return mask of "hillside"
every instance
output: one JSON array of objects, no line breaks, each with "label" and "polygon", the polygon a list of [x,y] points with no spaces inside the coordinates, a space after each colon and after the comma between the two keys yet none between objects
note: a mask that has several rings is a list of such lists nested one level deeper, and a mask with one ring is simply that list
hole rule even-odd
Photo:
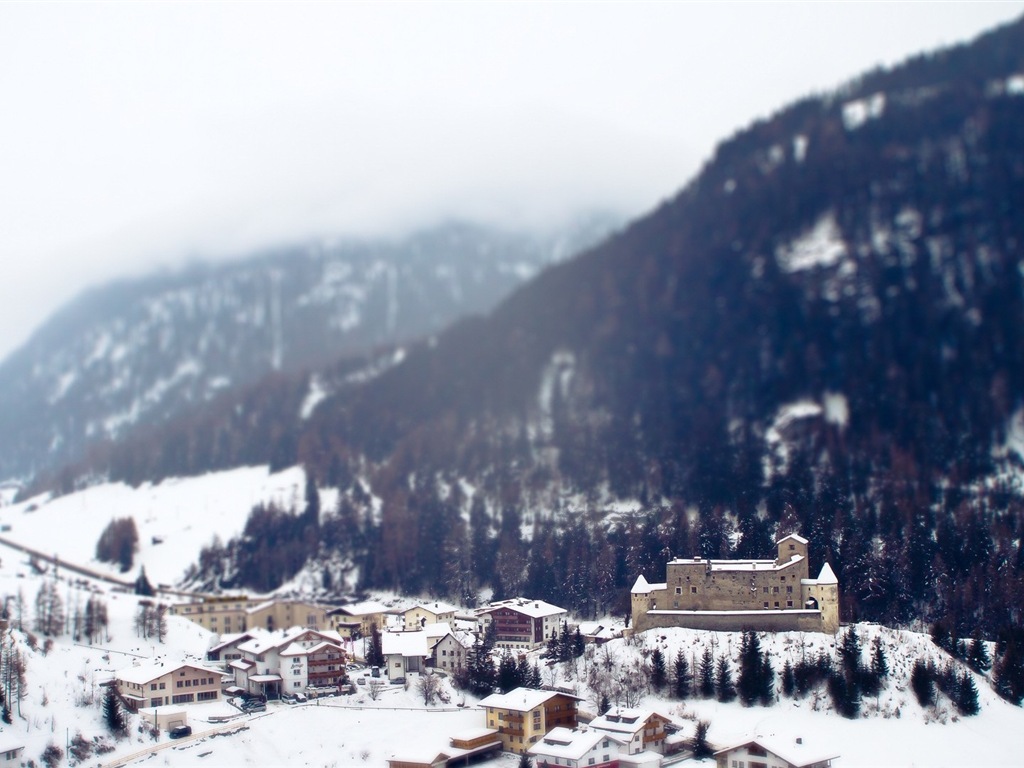
[{"label": "hillside", "polygon": [[[371,379],[328,395],[294,434],[251,430],[247,463],[302,464],[322,488],[338,489],[338,503],[299,536],[286,519],[262,534],[317,538],[311,564],[334,556],[357,562],[362,586],[470,598],[486,587],[506,596],[523,592],[568,604],[584,616],[624,611],[623,594],[639,573],[656,581],[668,555],[765,556],[775,535],[798,531],[811,540],[811,571],[829,561],[843,586],[843,617],[898,623],[945,618],[965,633],[977,626],[990,633],[1019,622],[1024,593],[1024,511],[1020,483],[1020,422],[1024,397],[1024,273],[1021,268],[1024,216],[1024,20],[956,48],[929,54],[787,107],[723,142],[701,173],[674,198],[591,250],[544,271],[485,316],[471,318],[406,349],[399,362]],[[203,467],[195,452],[232,438],[219,421],[188,422],[121,445],[69,473],[140,482]],[[239,570],[240,538],[206,553],[205,563],[231,562],[232,583],[216,565],[201,575],[208,583],[251,584],[260,564]]]},{"label": "hillside", "polygon": [[[254,254],[221,266],[197,265],[183,270],[92,288],[56,314],[20,349],[0,364],[0,429],[6,437],[0,449],[0,479],[30,479],[80,457],[87,446],[121,438],[135,430],[170,423],[206,407],[206,414],[235,405],[270,374],[305,394],[310,388],[309,374],[350,358],[360,365],[377,352],[442,329],[458,317],[487,311],[521,282],[602,237],[614,223],[610,216],[591,214],[548,232],[513,232],[475,224],[452,222],[394,239],[339,239]],[[296,412],[288,414],[290,425],[299,420]]]}]

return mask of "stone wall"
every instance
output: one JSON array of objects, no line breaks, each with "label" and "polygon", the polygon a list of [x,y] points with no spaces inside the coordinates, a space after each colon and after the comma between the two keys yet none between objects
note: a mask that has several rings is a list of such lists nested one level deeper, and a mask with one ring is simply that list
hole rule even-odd
[{"label": "stone wall", "polygon": [[749,629],[760,631],[794,631],[825,632],[829,631],[824,624],[821,610],[789,610],[731,611],[727,612],[655,610],[641,615],[633,628],[636,633],[654,628],[684,627],[694,629],[718,631],[741,631]]}]

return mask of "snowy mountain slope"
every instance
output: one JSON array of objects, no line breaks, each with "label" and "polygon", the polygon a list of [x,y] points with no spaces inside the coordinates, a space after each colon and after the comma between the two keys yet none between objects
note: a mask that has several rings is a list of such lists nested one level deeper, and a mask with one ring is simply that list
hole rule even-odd
[{"label": "snowy mountain slope", "polygon": [[25,476],[76,457],[87,443],[121,436],[139,424],[161,423],[228,390],[256,382],[269,373],[319,367],[338,359],[437,331],[460,316],[487,311],[509,291],[550,264],[575,253],[605,235],[614,223],[610,216],[583,216],[561,230],[543,234],[508,232],[489,227],[452,223],[419,232],[400,240],[342,240],[271,252],[219,267],[197,266],[176,274],[127,281],[90,290],[52,317],[25,346],[0,364],[0,429],[6,437],[0,449],[0,478]]}]

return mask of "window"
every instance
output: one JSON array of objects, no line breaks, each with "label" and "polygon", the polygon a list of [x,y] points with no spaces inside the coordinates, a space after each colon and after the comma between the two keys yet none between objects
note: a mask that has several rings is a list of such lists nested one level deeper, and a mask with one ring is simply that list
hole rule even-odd
[{"label": "window", "polygon": [[172,703],[176,704],[185,703],[192,703],[195,699],[194,694],[190,693],[182,694],[176,695],[172,697]]},{"label": "window", "polygon": [[691,586],[691,594],[696,594],[697,592],[697,587],[695,586]]},{"label": "window", "polygon": [[676,595],[680,595],[681,593],[681,587],[678,587],[678,585],[675,589],[675,593]]},{"label": "window", "polygon": [[150,686],[150,690],[153,691],[157,690],[157,684],[155,683],[151,683]]},{"label": "window", "polygon": [[197,694],[197,701],[203,701],[216,700],[218,697],[218,693],[215,691],[204,691]]},{"label": "window", "polygon": [[793,606],[793,601],[791,600],[787,600],[787,607],[792,608]]},{"label": "window", "polygon": [[774,608],[779,608],[780,606],[780,605],[779,601],[774,601]]},{"label": "window", "polygon": [[765,586],[761,589],[763,589],[763,593],[768,593],[768,591],[769,591],[767,586]]},{"label": "window", "polygon": [[768,601],[764,601],[763,605],[764,609],[768,609],[769,608],[769,604]]},{"label": "window", "polygon": [[786,589],[787,594],[792,594],[793,590],[792,586],[787,586]]}]

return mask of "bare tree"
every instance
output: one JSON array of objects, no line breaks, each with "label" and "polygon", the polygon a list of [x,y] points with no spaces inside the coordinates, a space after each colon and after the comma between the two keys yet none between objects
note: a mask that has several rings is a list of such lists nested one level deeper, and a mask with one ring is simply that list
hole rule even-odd
[{"label": "bare tree", "polygon": [[378,679],[370,679],[368,686],[368,692],[371,699],[375,701],[378,699],[386,686],[385,681]]},{"label": "bare tree", "polygon": [[424,704],[429,706],[433,704],[440,691],[440,678],[432,673],[420,674],[417,684],[417,691],[423,696]]}]

